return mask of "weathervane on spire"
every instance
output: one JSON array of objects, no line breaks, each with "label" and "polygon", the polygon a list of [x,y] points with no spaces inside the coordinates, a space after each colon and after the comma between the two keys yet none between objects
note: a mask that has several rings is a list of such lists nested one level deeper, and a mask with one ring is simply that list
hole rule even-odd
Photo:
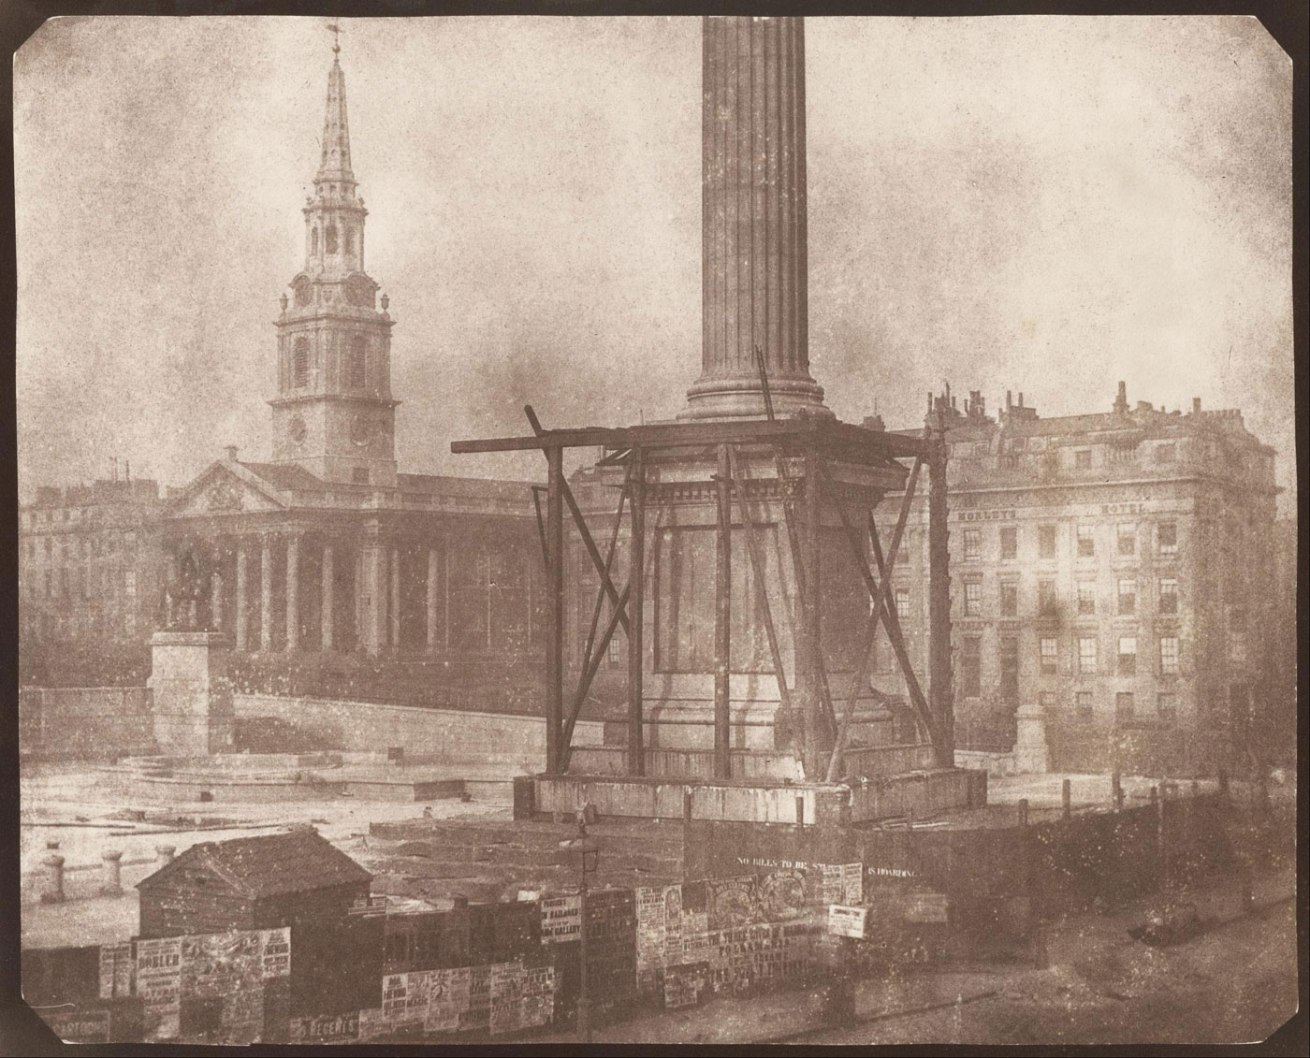
[{"label": "weathervane on spire", "polygon": [[334,55],[339,54],[340,50],[339,39],[340,28],[338,23],[335,22],[328,25],[327,29],[334,34],[334,43],[332,48]]}]

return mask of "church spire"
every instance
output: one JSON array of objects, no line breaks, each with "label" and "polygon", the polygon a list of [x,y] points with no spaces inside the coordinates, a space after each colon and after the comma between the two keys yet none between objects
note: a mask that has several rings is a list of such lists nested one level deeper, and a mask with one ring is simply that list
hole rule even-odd
[{"label": "church spire", "polygon": [[[333,45],[334,59],[329,75],[326,109],[323,132],[321,164],[315,179],[315,185],[325,183],[354,184],[354,176],[352,172],[344,74],[339,61],[340,46],[338,35]],[[339,33],[339,27],[335,24],[328,27],[335,35]]]}]

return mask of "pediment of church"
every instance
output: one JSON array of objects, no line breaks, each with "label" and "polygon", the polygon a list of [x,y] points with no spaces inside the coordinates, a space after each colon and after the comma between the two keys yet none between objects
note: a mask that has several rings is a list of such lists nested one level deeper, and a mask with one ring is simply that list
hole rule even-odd
[{"label": "pediment of church", "polygon": [[215,463],[182,490],[173,517],[208,517],[216,515],[255,513],[285,510],[287,505],[275,490],[256,475],[237,465]]}]

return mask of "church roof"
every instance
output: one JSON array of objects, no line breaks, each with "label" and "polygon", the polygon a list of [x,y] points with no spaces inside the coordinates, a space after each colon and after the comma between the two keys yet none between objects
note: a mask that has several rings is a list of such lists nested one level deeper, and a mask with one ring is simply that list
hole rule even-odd
[{"label": "church roof", "polygon": [[328,487],[327,483],[299,465],[243,462],[240,465],[281,491],[315,491],[324,490]]},{"label": "church roof", "polygon": [[399,486],[402,490],[474,498],[486,498],[515,499],[527,502],[532,482],[515,480],[471,478],[437,475],[401,473],[397,475]]}]

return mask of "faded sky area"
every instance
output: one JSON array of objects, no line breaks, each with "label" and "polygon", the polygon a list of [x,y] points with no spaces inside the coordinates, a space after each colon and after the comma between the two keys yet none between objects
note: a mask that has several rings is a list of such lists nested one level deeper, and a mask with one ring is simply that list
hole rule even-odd
[{"label": "faded sky area", "polygon": [[[1120,378],[1133,402],[1242,408],[1249,428],[1279,450],[1280,509],[1293,511],[1291,63],[1253,18],[1010,17],[978,19],[807,19],[811,365],[837,415],[855,423],[877,408],[891,427],[921,422],[928,388],[981,389],[992,406],[1010,388],[1047,416],[1109,409]],[[343,21],[342,44],[355,172],[369,211],[367,270],[391,296],[398,457],[403,471],[541,477],[540,457],[452,457],[451,439],[528,432],[520,406],[531,401],[548,427],[673,417],[700,366],[700,20],[471,18]],[[131,460],[133,474],[179,486],[236,442],[247,460],[267,457],[278,297],[302,265],[304,197],[317,164],[331,42],[321,18],[101,18],[52,20],[14,58],[18,279],[17,383],[20,490],[108,476],[110,456]]]}]

